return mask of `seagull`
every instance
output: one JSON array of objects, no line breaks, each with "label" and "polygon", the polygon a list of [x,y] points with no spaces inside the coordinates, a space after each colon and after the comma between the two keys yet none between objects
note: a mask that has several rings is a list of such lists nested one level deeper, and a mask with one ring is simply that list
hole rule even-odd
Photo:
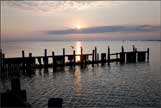
[{"label": "seagull", "polygon": [[71,45],[70,47],[73,49],[74,49],[74,46]]}]

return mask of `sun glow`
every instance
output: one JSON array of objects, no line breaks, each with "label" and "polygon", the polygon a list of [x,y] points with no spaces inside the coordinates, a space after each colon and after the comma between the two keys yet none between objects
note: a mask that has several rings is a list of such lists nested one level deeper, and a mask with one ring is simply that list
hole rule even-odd
[{"label": "sun glow", "polygon": [[78,29],[78,30],[82,28],[82,26],[78,24],[76,25],[76,29]]}]

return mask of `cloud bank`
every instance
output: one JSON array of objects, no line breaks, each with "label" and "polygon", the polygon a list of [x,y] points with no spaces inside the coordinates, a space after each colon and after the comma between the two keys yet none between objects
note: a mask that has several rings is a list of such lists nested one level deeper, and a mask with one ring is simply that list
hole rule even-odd
[{"label": "cloud bank", "polygon": [[[24,10],[30,10],[34,11],[33,10],[41,12],[50,12],[61,11],[70,9],[74,10],[73,9],[79,10],[80,9],[85,9],[90,7],[94,7],[104,5],[104,2],[102,1],[3,1],[3,4],[8,6],[18,8]],[[112,2],[107,2],[110,3]]]},{"label": "cloud bank", "polygon": [[37,31],[30,34],[18,35],[13,35],[11,36],[7,35],[3,35],[2,37],[2,41],[24,41],[41,41],[48,40],[46,41],[57,40],[79,40],[161,40],[161,26],[159,25],[143,25],[127,26],[120,25],[116,26],[103,26],[86,28],[79,30],[75,29],[57,30]]},{"label": "cloud bank", "polygon": [[135,32],[137,33],[142,32],[140,33],[145,32],[157,32],[161,31],[161,26],[157,25],[144,25],[128,26],[123,26],[120,25],[116,26],[104,26],[92,27],[80,29],[78,30],[79,29],[74,29],[58,30],[53,30],[45,31],[46,34],[53,35],[62,35],[77,34],[87,34],[102,33],[106,33],[121,32]]}]

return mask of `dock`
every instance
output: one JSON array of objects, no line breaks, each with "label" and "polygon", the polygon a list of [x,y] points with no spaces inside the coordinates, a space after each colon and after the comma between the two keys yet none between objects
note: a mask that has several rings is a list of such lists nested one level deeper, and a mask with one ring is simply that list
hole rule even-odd
[{"label": "dock", "polygon": [[[86,65],[90,65],[93,67],[97,64],[105,65],[106,64],[110,65],[110,63],[114,62],[122,64],[130,63],[145,62],[149,62],[149,48],[146,49],[148,50],[142,51],[137,51],[137,49],[133,44],[132,49],[132,51],[126,52],[125,53],[124,48],[125,47],[121,46],[121,52],[114,53],[110,53],[110,48],[108,45],[106,53],[98,53],[97,51],[97,47],[96,47],[88,54],[83,53],[83,49],[81,46],[80,49],[81,53],[77,55],[74,49],[72,54],[66,54],[65,52],[65,48],[62,49],[62,55],[56,55],[54,51],[53,51],[51,55],[48,55],[47,53],[47,49],[44,49],[44,56],[32,56],[32,53],[29,53],[28,56],[25,56],[25,52],[26,51],[22,50],[22,57],[20,57],[6,58],[4,53],[1,54],[0,60],[0,64],[1,68],[0,69],[1,75],[10,73],[14,72],[18,72],[21,70],[26,71],[24,70],[29,70],[36,68],[47,68],[51,67],[54,69],[56,69],[58,67],[62,68],[66,66],[75,67],[73,66],[79,65],[83,68],[84,67],[86,67]],[[76,57],[80,57],[80,61],[76,61]],[[49,63],[49,59],[52,59],[52,63]]]}]

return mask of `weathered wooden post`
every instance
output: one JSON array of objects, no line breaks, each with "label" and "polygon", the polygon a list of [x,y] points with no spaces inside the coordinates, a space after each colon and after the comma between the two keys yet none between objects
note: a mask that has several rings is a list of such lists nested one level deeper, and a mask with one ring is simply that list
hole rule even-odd
[{"label": "weathered wooden post", "polygon": [[95,50],[93,50],[92,53],[92,67],[94,67],[94,56]]},{"label": "weathered wooden post", "polygon": [[17,96],[21,98],[19,99],[23,99],[21,100],[25,101],[27,100],[26,90],[21,90],[21,86],[20,79],[18,78],[13,78],[11,81],[11,91],[12,93],[17,95]]},{"label": "weathered wooden post", "polygon": [[120,63],[123,64],[125,63],[125,55],[124,48],[125,47],[121,46],[120,59]]},{"label": "weathered wooden post", "polygon": [[108,45],[108,65],[110,65],[110,47]]},{"label": "weathered wooden post", "polygon": [[80,58],[81,62],[81,67],[83,67],[83,48],[81,46],[81,58],[80,56],[81,60]]},{"label": "weathered wooden post", "polygon": [[4,70],[7,75],[9,71],[9,66],[11,66],[7,63],[6,62],[5,55],[6,54],[2,53],[2,62],[3,68],[1,69],[5,69]]},{"label": "weathered wooden post", "polygon": [[2,55],[3,62],[6,62],[4,60],[5,58],[5,54],[3,52]]},{"label": "weathered wooden post", "polygon": [[30,75],[31,73],[31,69],[32,63],[31,65],[32,61],[32,53],[29,53],[29,57],[27,61],[27,70],[29,73]]},{"label": "weathered wooden post", "polygon": [[32,57],[32,53],[29,53],[30,60],[30,64],[33,68],[35,65],[35,57]]},{"label": "weathered wooden post", "polygon": [[44,55],[46,58],[47,54],[47,49],[45,49],[44,51]]},{"label": "weathered wooden post", "polygon": [[118,53],[116,53],[116,65],[118,62]]},{"label": "weathered wooden post", "polygon": [[122,52],[124,52],[124,47],[122,45],[121,50],[122,48]]},{"label": "weathered wooden post", "polygon": [[63,100],[62,98],[52,98],[48,100],[48,108],[62,108]]},{"label": "weathered wooden post", "polygon": [[136,63],[138,60],[138,56],[139,58],[138,52],[136,47],[135,47],[136,59]]},{"label": "weathered wooden post", "polygon": [[55,62],[54,51],[52,53],[52,60],[54,61],[52,61],[54,68],[55,66]]},{"label": "weathered wooden post", "polygon": [[31,58],[32,57],[32,53],[29,53],[29,57]]},{"label": "weathered wooden post", "polygon": [[22,50],[22,58],[26,57],[25,56],[24,50]]},{"label": "weathered wooden post", "polygon": [[21,87],[19,78],[13,78],[11,81],[11,90],[7,90],[6,92],[0,94],[1,96],[1,107],[6,107],[4,108],[8,107],[7,108],[13,107],[17,108],[18,107],[23,107],[27,108],[25,107],[31,108],[31,105],[25,101],[27,101],[27,99],[26,90],[21,90]]},{"label": "weathered wooden post", "polygon": [[5,54],[3,52],[2,57],[3,58],[5,58]]},{"label": "weathered wooden post", "polygon": [[95,60],[97,63],[97,47],[95,45]]},{"label": "weathered wooden post", "polygon": [[48,64],[48,60],[47,53],[47,49],[45,49],[44,52],[44,67],[47,68]]},{"label": "weathered wooden post", "polygon": [[63,66],[65,66],[65,48],[63,48]]},{"label": "weathered wooden post", "polygon": [[0,47],[0,58],[1,60],[2,56],[3,52],[2,54],[2,49]]},{"label": "weathered wooden post", "polygon": [[47,49],[44,49],[44,60],[43,58],[44,63],[44,67],[46,67],[47,63],[46,62],[47,53]]},{"label": "weathered wooden post", "polygon": [[29,53],[29,57],[31,61],[32,55],[32,53]]},{"label": "weathered wooden post", "polygon": [[57,68],[56,63],[55,54],[53,50],[52,52],[52,58],[53,62],[52,60],[53,64],[53,72],[56,71],[56,66]]},{"label": "weathered wooden post", "polygon": [[106,53],[101,53],[101,63],[103,66],[105,62],[106,64]]},{"label": "weathered wooden post", "polygon": [[24,69],[22,69],[24,73],[25,67],[25,58],[24,60],[25,56],[25,53],[23,49],[22,52],[22,68]]},{"label": "weathered wooden post", "polygon": [[4,74],[5,72],[6,74],[7,69],[5,69],[5,58],[4,60],[5,56],[1,51],[0,64],[0,76]]},{"label": "weathered wooden post", "polygon": [[5,64],[4,66],[4,60],[2,50],[0,47],[0,77],[1,75],[2,77],[5,72],[5,67],[4,69]]},{"label": "weathered wooden post", "polygon": [[47,66],[48,68],[48,60],[47,53],[47,49],[44,49],[44,59],[43,57],[44,61],[44,72],[47,73],[48,71]]},{"label": "weathered wooden post", "polygon": [[149,48],[147,48],[147,62],[149,62]]},{"label": "weathered wooden post", "polygon": [[73,50],[73,63],[74,67],[76,63],[76,57],[75,50]]},{"label": "weathered wooden post", "polygon": [[135,56],[134,57],[134,62],[136,62],[138,58],[138,55],[137,50],[134,44],[133,47],[133,51]]},{"label": "weathered wooden post", "polygon": [[132,45],[133,49],[133,52],[135,52],[135,45]]}]

